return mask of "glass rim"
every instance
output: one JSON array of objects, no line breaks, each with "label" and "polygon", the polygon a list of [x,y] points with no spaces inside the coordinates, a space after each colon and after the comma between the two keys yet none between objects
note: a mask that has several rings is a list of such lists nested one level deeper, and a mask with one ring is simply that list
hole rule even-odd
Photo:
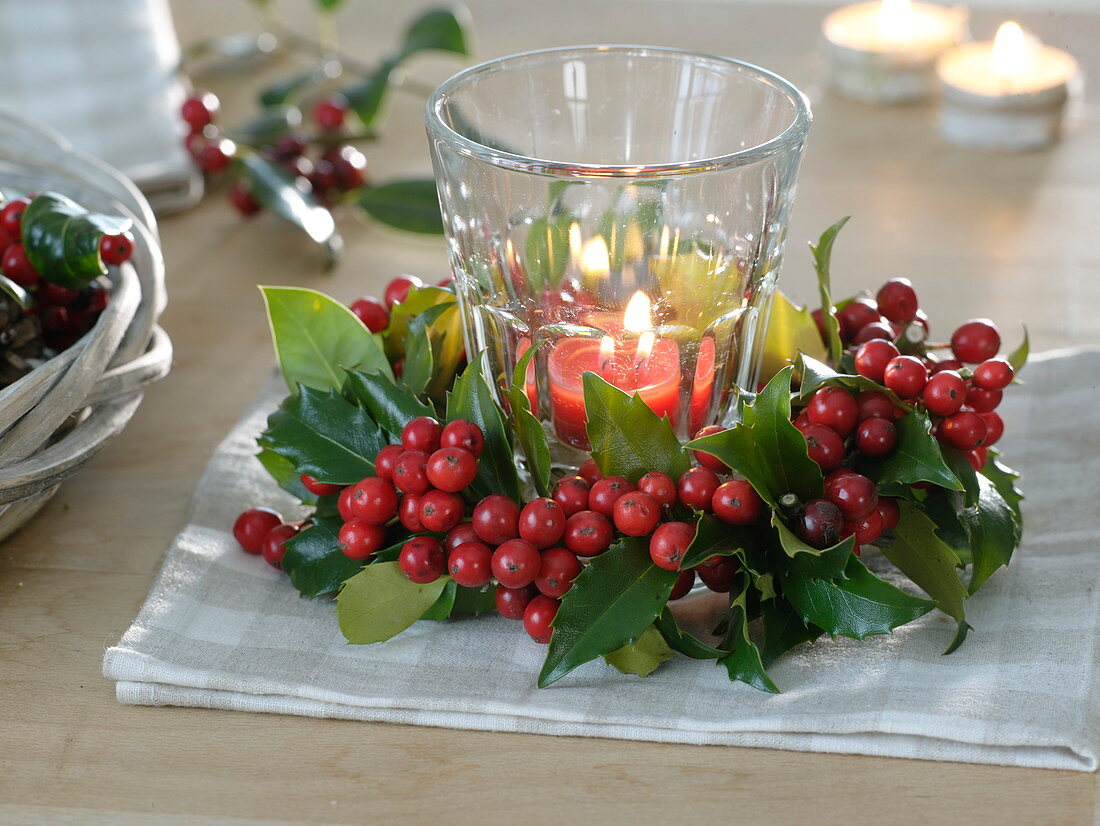
[{"label": "glass rim", "polygon": [[[616,44],[558,47],[522,52],[483,62],[456,73],[435,89],[428,99],[425,108],[425,121],[428,135],[443,142],[460,154],[503,168],[531,173],[575,177],[630,178],[654,178],[684,175],[745,165],[789,151],[803,143],[813,119],[808,97],[792,83],[779,75],[748,62],[701,52],[668,47]],[[598,164],[558,161],[518,154],[490,147],[457,132],[443,120],[440,113],[444,102],[453,92],[475,79],[508,69],[511,65],[533,57],[570,54],[583,55],[598,52],[632,53],[637,55],[656,54],[698,59],[743,71],[781,93],[790,101],[794,109],[793,121],[782,132],[755,145],[723,155],[652,164]]]}]

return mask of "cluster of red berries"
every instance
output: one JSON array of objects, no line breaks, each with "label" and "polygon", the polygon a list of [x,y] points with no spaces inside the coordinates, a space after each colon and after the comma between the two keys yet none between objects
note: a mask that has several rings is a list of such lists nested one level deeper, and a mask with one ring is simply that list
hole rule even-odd
[{"label": "cluster of red berries", "polygon": [[[299,131],[288,132],[271,143],[258,147],[261,154],[293,175],[297,185],[302,191],[312,193],[320,203],[330,207],[339,194],[360,188],[366,183],[367,162],[363,153],[353,146],[338,142],[349,108],[342,95],[320,101],[313,110],[313,120],[320,133],[317,143],[323,146],[312,160],[307,154],[311,143],[311,136]],[[216,96],[203,90],[194,94],[184,102],[180,113],[190,129],[184,143],[201,170],[212,174],[226,170],[238,150],[236,144],[222,135],[216,123],[220,105]],[[263,208],[244,179],[238,179],[231,186],[229,196],[231,203],[243,215],[252,216]]]},{"label": "cluster of red berries", "polygon": [[[1004,389],[1014,380],[1014,370],[1008,360],[998,357],[1002,339],[996,326],[988,319],[970,319],[955,330],[948,346],[925,345],[929,322],[919,308],[917,295],[908,279],[892,279],[879,290],[875,300],[859,298],[843,307],[836,314],[843,340],[853,345],[856,372],[888,388],[904,401],[922,405],[932,417],[936,438],[964,452],[976,470],[985,465],[988,449],[1003,435],[1004,423],[995,410],[1002,400]],[[884,455],[893,449],[887,421],[899,414],[888,401],[865,393],[858,398],[860,431],[856,438],[861,451],[870,455]],[[901,354],[898,344],[921,343],[922,356]],[[935,350],[950,350],[952,358],[936,358]]]},{"label": "cluster of red berries", "polygon": [[[45,345],[59,351],[65,349],[89,331],[109,302],[108,288],[97,280],[82,290],[73,290],[44,280],[29,260],[22,239],[22,216],[32,199],[21,197],[7,202],[0,211],[0,269],[7,278],[35,295],[35,304],[24,312],[38,317]],[[134,238],[128,231],[120,234],[106,234],[101,237],[99,247],[100,257],[107,265],[120,265],[131,258],[133,251]]]},{"label": "cluster of red berries", "polygon": [[[373,296],[363,296],[349,305],[350,309],[372,333],[382,332],[389,326],[391,309],[397,304],[404,302],[412,288],[420,288],[426,286],[422,280],[414,276],[400,275],[390,281],[384,292],[384,299],[380,300]],[[448,278],[441,286],[451,282]]]}]

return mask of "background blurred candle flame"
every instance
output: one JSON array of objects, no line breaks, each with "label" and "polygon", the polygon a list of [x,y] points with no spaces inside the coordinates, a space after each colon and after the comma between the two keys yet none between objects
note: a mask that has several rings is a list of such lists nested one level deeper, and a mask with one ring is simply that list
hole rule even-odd
[{"label": "background blurred candle flame", "polygon": [[913,12],[911,0],[882,0],[878,10],[878,26],[880,35],[887,41],[895,43],[905,42],[913,37]]},{"label": "background blurred candle flame", "polygon": [[1015,21],[1006,21],[999,28],[994,39],[991,57],[994,72],[1003,79],[1015,79],[1025,76],[1035,57],[1035,39],[1027,33]]}]

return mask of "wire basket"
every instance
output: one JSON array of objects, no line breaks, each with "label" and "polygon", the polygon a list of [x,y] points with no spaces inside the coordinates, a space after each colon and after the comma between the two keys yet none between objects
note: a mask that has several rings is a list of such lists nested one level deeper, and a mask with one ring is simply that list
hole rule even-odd
[{"label": "wire basket", "polygon": [[89,210],[131,218],[136,245],[130,262],[109,269],[111,300],[90,331],[74,344],[0,391],[0,540],[7,537],[39,511],[63,482],[91,459],[108,441],[121,432],[140,404],[145,387],[168,373],[172,355],[170,339],[156,323],[166,303],[164,268],[154,215],[142,194],[121,174],[93,156],[78,151],[50,129],[0,109],[0,189],[5,195],[53,191],[68,196]]}]

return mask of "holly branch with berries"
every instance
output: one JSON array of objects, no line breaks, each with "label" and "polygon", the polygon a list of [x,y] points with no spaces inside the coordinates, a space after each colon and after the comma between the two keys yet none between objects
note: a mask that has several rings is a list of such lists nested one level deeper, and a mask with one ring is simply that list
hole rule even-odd
[{"label": "holly branch with berries", "polygon": [[[954,651],[967,637],[966,600],[1010,559],[1021,538],[1020,493],[996,446],[1005,426],[995,410],[1027,359],[1027,340],[1003,358],[1000,333],[990,320],[971,319],[937,344],[910,281],[895,278],[871,295],[832,300],[829,258],[842,220],[811,245],[823,308],[812,311],[776,294],[763,359],[765,382],[731,427],[709,426],[682,446],[668,420],[592,372],[582,377],[590,456],[579,468],[553,468],[546,431],[533,411],[524,380],[537,343],[523,355],[511,376],[486,375],[483,358],[466,358],[461,318],[453,289],[402,277],[386,288],[385,302],[363,297],[350,308],[312,290],[262,287],[280,366],[290,391],[259,439],[259,460],[278,483],[312,509],[306,520],[288,522],[269,508],[252,508],[238,517],[233,534],[246,552],[261,554],[306,597],[335,595],[340,629],[351,644],[381,643],[421,620],[443,621],[493,612],[521,623],[534,642],[549,646],[537,685],[547,686],[586,662],[601,658],[624,673],[647,675],[673,656],[717,661],[731,678],[767,692],[780,691],[766,670],[786,652],[825,635],[860,639],[887,633],[937,609],[954,619],[957,630],[944,653]],[[703,590],[727,595],[724,617],[716,628],[689,628],[675,603]],[[908,580],[897,587],[890,565]]]}]

